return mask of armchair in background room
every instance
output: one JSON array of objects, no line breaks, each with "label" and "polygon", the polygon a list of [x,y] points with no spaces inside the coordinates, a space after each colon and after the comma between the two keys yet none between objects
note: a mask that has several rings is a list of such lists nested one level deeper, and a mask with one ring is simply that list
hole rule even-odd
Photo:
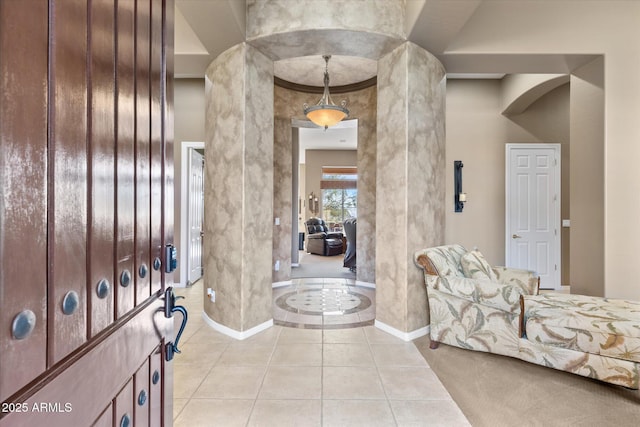
[{"label": "armchair in background room", "polygon": [[307,235],[307,253],[328,256],[343,254],[344,248],[342,238],[342,233],[334,233],[330,232],[324,220],[320,218],[313,217],[306,221]]},{"label": "armchair in background room", "polygon": [[356,245],[357,223],[357,218],[350,218],[344,221],[343,226],[347,241],[347,245],[345,253],[343,266],[354,272],[356,271]]}]

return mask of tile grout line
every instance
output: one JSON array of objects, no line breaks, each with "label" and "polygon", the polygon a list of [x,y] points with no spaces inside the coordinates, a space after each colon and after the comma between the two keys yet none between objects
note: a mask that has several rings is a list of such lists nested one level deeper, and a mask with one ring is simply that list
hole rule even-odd
[{"label": "tile grout line", "polygon": [[378,363],[374,355],[371,347],[371,343],[369,337],[364,329],[363,330],[371,356],[373,360],[377,375],[384,394],[388,406],[394,421],[395,425],[398,426],[398,422],[396,418],[396,415],[391,404],[389,397],[382,378],[380,374]]},{"label": "tile grout line", "polygon": [[323,327],[321,335],[321,355],[320,368],[321,366],[320,377],[321,386],[320,393],[320,426],[324,426],[324,349],[325,331]]},{"label": "tile grout line", "polygon": [[245,426],[248,427],[250,421],[256,406],[261,391],[264,385],[265,379],[271,365],[276,348],[278,345],[282,332],[281,326],[278,331],[277,335],[274,341],[273,347],[269,356],[263,375],[254,400],[253,401]]}]

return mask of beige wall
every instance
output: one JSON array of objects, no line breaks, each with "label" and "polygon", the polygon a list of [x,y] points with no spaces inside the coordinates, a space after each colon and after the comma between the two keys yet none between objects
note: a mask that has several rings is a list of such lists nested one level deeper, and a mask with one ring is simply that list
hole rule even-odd
[{"label": "beige wall", "polygon": [[605,201],[604,196],[605,171],[603,138],[604,134],[604,91],[603,87],[604,73],[604,60],[601,58],[573,72],[571,79],[571,136],[573,149],[571,159],[571,199],[572,213],[570,230],[572,245],[570,257],[572,263],[571,284],[571,293],[601,296],[605,295],[605,285],[604,268],[605,262],[604,241],[605,237],[604,228],[605,217],[604,212]]},{"label": "beige wall", "polygon": [[[450,243],[460,243],[468,249],[476,247],[483,252],[490,263],[494,265],[504,265],[505,198],[505,142],[540,142],[534,136],[501,115],[502,106],[501,97],[501,82],[497,80],[447,80],[446,118],[447,139],[446,152],[446,203],[445,207],[446,215],[445,242]],[[464,163],[463,173],[463,190],[467,195],[468,200],[462,213],[454,213],[453,170],[453,163],[456,159]]]},{"label": "beige wall", "polygon": [[[553,2],[496,0],[482,3],[460,35],[447,49],[452,53],[491,54],[550,53],[603,53],[605,60],[604,95],[604,111],[606,126],[604,130],[604,173],[605,269],[604,282],[606,296],[640,299],[640,287],[630,284],[630,278],[635,276],[633,255],[640,252],[640,224],[637,220],[640,215],[640,197],[628,196],[640,193],[640,171],[635,166],[636,159],[640,157],[640,129],[636,124],[640,113],[640,83],[640,43],[632,43],[640,38],[640,2],[622,1],[579,2],[568,0],[557,0]],[[495,130],[501,135],[508,134],[510,141],[521,135],[533,138],[529,133],[515,125]],[[484,132],[497,124],[481,122],[476,129],[468,131],[472,139],[486,139]],[[484,105],[490,110],[496,110],[493,98],[490,94],[484,102],[468,100],[476,105]],[[482,250],[491,238],[484,230],[477,240]],[[447,172],[447,200],[452,200],[452,173]],[[180,110],[176,88],[176,142],[180,138],[178,128]],[[451,125],[447,120],[448,138],[464,132]],[[504,255],[494,250],[490,255],[490,261],[495,262],[504,259]],[[465,220],[456,219],[462,231],[466,230]],[[473,194],[469,193],[470,201],[464,212],[471,211]],[[447,154],[447,166],[456,158]],[[464,112],[470,106],[459,105],[460,111]],[[454,120],[458,126],[466,127],[466,123]],[[451,216],[447,207],[448,225]],[[465,162],[465,176],[469,172]],[[453,229],[447,225],[448,235]],[[475,246],[471,240],[466,246]],[[496,151],[491,144],[487,149]],[[553,17],[553,26],[548,20]],[[458,151],[458,157],[465,152]],[[455,153],[455,144],[451,149]]]},{"label": "beige wall", "polygon": [[[181,176],[182,172],[181,163],[182,159],[181,152],[183,142],[204,142],[205,138],[205,82],[203,77],[202,79],[175,79],[174,84],[174,116],[175,120],[174,131],[175,142],[174,147],[174,169],[175,173],[174,190],[174,225],[174,234],[175,244],[180,255],[188,249],[181,247],[181,187],[182,183]],[[178,268],[174,275],[174,281],[178,281],[181,275],[181,263],[178,263]]]},{"label": "beige wall", "polygon": [[[504,106],[501,101],[504,82],[497,80],[448,80],[447,85],[447,142],[446,163],[447,195],[445,240],[449,243],[459,243],[470,249],[476,247],[482,251],[491,264],[505,265],[505,143],[528,143],[547,142],[560,143],[562,147],[562,218],[569,218],[569,85],[564,85],[550,92],[532,104],[521,114],[507,118],[500,114]],[[469,200],[461,213],[454,213],[453,192],[453,164],[455,160],[463,160],[463,189]],[[562,279],[564,284],[569,284],[569,229],[563,229],[562,246],[564,258]]]},{"label": "beige wall", "polygon": [[605,270],[604,283],[605,296],[640,300],[640,287],[635,284],[636,254],[640,253],[640,197],[640,170],[636,165],[640,152],[640,127],[638,123],[640,112],[640,50],[640,2],[622,0],[578,2],[569,0],[543,1],[526,1],[497,0],[482,3],[455,42],[448,47],[448,53],[491,54],[531,53],[560,54],[603,54],[605,67],[604,80],[604,114],[605,118],[604,141],[604,222],[605,226],[604,255]]}]

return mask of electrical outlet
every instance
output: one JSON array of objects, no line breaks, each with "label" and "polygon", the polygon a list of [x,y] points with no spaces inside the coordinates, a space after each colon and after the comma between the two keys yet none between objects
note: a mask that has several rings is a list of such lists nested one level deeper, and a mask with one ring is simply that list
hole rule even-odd
[{"label": "electrical outlet", "polygon": [[279,271],[280,267],[280,262],[278,259],[275,263],[274,268],[275,271]]},{"label": "electrical outlet", "polygon": [[213,302],[215,302],[215,296],[216,298],[215,291],[211,291],[210,297],[210,301]]},{"label": "electrical outlet", "polygon": [[280,225],[280,219],[281,218],[277,217],[275,219],[275,225],[278,226]]}]

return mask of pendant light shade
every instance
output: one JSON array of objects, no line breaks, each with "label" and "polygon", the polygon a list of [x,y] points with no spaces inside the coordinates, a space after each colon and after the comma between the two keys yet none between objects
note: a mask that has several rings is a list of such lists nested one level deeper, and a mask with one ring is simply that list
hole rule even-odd
[{"label": "pendant light shade", "polygon": [[324,90],[323,95],[319,102],[315,105],[311,106],[304,104],[304,113],[306,117],[316,125],[324,127],[325,129],[336,124],[347,117],[350,113],[346,107],[346,101],[343,100],[339,106],[334,104],[331,99],[329,91],[329,82],[328,63],[331,56],[329,55],[323,55],[326,65],[324,76]]}]

